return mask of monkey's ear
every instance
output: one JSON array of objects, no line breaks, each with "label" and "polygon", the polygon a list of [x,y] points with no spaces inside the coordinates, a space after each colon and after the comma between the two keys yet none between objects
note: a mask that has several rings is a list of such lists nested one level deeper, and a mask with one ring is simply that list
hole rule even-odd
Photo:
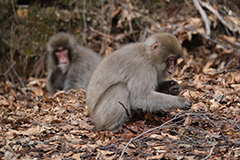
[{"label": "monkey's ear", "polygon": [[157,41],[151,45],[151,50],[155,50],[156,49],[160,46],[160,42]]}]

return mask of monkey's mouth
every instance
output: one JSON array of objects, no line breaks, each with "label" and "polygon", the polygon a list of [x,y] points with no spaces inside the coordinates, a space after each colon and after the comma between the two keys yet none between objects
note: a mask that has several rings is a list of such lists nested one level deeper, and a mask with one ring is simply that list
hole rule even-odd
[{"label": "monkey's mouth", "polygon": [[174,72],[166,71],[164,72],[168,75],[172,75],[173,73]]}]

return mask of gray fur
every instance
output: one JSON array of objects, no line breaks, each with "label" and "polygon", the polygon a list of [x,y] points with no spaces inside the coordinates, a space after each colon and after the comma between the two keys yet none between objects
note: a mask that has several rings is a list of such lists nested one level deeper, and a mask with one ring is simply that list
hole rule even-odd
[{"label": "gray fur", "polygon": [[[180,45],[176,38],[169,34],[161,33],[163,34],[156,34],[150,37],[143,43],[136,43],[130,44],[116,51],[104,59],[95,70],[90,80],[87,90],[87,104],[93,121],[97,128],[103,130],[109,130],[116,131],[121,128],[125,121],[130,117],[131,119],[132,111],[139,109],[152,112],[157,111],[167,110],[179,107],[183,109],[189,109],[191,106],[191,102],[184,98],[162,93],[156,92],[155,89],[158,84],[165,80],[166,77],[164,73],[166,66],[166,59],[171,55],[178,57],[182,55],[182,50]],[[159,47],[153,50],[150,49],[153,43],[160,43]],[[124,105],[123,107],[120,103]]]},{"label": "gray fur", "polygon": [[[93,72],[102,59],[99,55],[92,50],[89,49],[85,47],[80,46],[74,36],[70,34],[61,32],[52,36],[47,44],[48,58],[48,69],[47,84],[47,88],[51,93],[55,93],[58,90],[64,89],[62,90],[75,89],[86,88],[89,82],[91,76]],[[53,56],[55,56],[53,51],[60,47],[66,47],[70,49],[71,51],[71,58],[69,66],[68,67],[64,69],[59,65],[57,63],[54,59]]]}]

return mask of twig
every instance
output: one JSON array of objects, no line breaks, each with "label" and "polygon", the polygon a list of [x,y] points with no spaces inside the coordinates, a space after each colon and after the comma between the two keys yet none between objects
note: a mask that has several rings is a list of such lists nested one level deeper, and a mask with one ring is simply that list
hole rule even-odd
[{"label": "twig", "polygon": [[193,2],[195,6],[196,9],[198,10],[202,17],[204,21],[206,30],[206,34],[209,36],[211,33],[210,27],[211,23],[208,19],[206,14],[202,8],[199,2],[199,0],[193,0]]},{"label": "twig", "polygon": [[[25,86],[23,82],[20,77],[16,71],[14,67],[12,68],[14,73],[18,79],[22,86],[22,87],[26,87]],[[25,94],[26,94],[26,93],[25,92]]]},{"label": "twig", "polygon": [[133,31],[132,22],[132,16],[130,14],[132,10],[131,7],[132,9],[131,5],[132,6],[130,2],[128,0],[127,2],[127,6],[129,7],[127,7],[129,14],[128,18],[127,16],[128,24],[130,29],[130,33],[134,32]]},{"label": "twig", "polygon": [[128,117],[130,118],[130,115],[127,109],[123,103],[119,101],[119,104],[124,108],[126,112]]},{"label": "twig", "polygon": [[17,16],[15,8],[14,1],[12,0],[12,6],[15,18],[17,23],[19,24],[19,20]]},{"label": "twig", "polygon": [[108,38],[108,35],[93,28],[94,27],[89,27],[90,30],[104,37]]},{"label": "twig", "polygon": [[75,5],[76,15],[79,20],[80,18],[79,6],[79,2],[80,1],[76,0],[73,2],[77,5]]},{"label": "twig", "polygon": [[[134,141],[136,142],[140,141],[148,136],[149,136],[155,132],[156,130],[152,132],[147,135],[146,135],[142,137],[137,140]],[[173,117],[178,117],[176,116],[182,117],[180,116],[179,116],[181,113],[182,115],[184,111],[178,113]],[[164,128],[164,126],[160,127],[163,128]],[[187,113],[184,114],[185,116],[186,114]],[[187,115],[188,115],[189,114],[187,114]],[[163,125],[163,124],[162,123],[162,125]]]},{"label": "twig", "polygon": [[205,160],[209,158],[210,158],[210,157],[212,154],[215,147],[215,144],[216,140],[214,139],[213,138],[214,142],[212,142],[213,145],[208,156],[200,160]]},{"label": "twig", "polygon": [[86,14],[86,0],[84,0],[83,5],[83,16],[84,26],[83,37],[84,43],[86,46],[87,41],[86,43],[86,34],[87,28],[86,17],[85,12]]},{"label": "twig", "polygon": [[131,138],[131,139],[128,143],[124,148],[119,158],[119,160],[122,158],[125,152],[125,151],[132,142],[142,136],[148,133],[161,128],[165,125],[179,118],[183,117],[187,115],[189,115],[189,113],[185,113],[185,114],[179,116],[175,116],[175,117],[159,126],[156,127],[148,130],[133,138]]},{"label": "twig", "polygon": [[37,122],[31,120],[30,122],[31,122],[40,126],[40,127],[44,127],[46,129],[50,129],[50,127],[46,125],[41,124]]},{"label": "twig", "polygon": [[[107,25],[108,23],[108,27],[109,28],[105,29],[104,30],[105,33],[103,33],[107,36],[104,37],[104,41],[102,42],[100,52],[99,52],[101,56],[106,50],[107,43],[109,40],[112,28],[112,18],[114,5],[113,0],[108,0],[110,10],[108,14],[106,21],[104,17],[106,16],[102,16],[102,21],[106,23]],[[101,0],[101,14],[104,15],[104,2],[105,1]]]},{"label": "twig", "polygon": [[[239,49],[231,47],[231,46],[224,44],[219,41],[219,39],[215,38],[216,39],[212,39],[211,37],[200,32],[195,29],[191,28],[191,26],[189,27],[187,26],[182,28],[184,29],[196,32],[197,33],[204,37],[206,39],[216,44],[218,44],[227,49],[233,49],[237,51],[239,50]],[[177,32],[174,33],[177,34]]]},{"label": "twig", "polygon": [[68,117],[64,122],[66,125],[68,123],[71,116],[74,110],[72,110],[71,113],[70,112]]},{"label": "twig", "polygon": [[7,77],[7,75],[11,69],[12,69],[14,73],[23,87],[25,87],[24,83],[23,82],[18,74],[13,66],[17,63],[15,62],[13,62],[9,68],[8,68],[6,72],[5,70],[4,76]]},{"label": "twig", "polygon": [[[206,8],[211,12],[217,16],[217,17],[223,25],[224,25],[230,30],[233,32],[237,32],[238,31],[237,28],[230,27],[232,26],[228,24],[219,13],[217,10],[216,10],[211,6],[207,5],[207,3],[205,2],[203,2],[200,0],[201,5]],[[234,24],[233,22],[232,24]]]},{"label": "twig", "polygon": [[5,71],[4,75],[5,77],[8,73],[13,67],[16,63],[17,62],[13,62],[9,68],[8,67],[7,71]]},{"label": "twig", "polygon": [[171,29],[175,31],[171,32],[175,35],[177,34],[184,29],[187,30],[193,31],[199,34],[205,38],[205,39],[209,40],[214,43],[217,44],[218,44],[228,49],[236,49],[234,48],[233,48],[224,44],[220,43],[219,41],[215,40],[204,34],[193,28],[194,25],[189,25],[183,26],[180,28],[176,28],[180,26],[179,24],[174,24],[176,25],[170,25],[163,27],[162,26],[162,31],[165,31]]},{"label": "twig", "polygon": [[144,33],[142,37],[142,41],[140,42],[144,42],[146,39],[147,34],[149,29],[148,28],[147,26],[146,29],[145,28]]}]

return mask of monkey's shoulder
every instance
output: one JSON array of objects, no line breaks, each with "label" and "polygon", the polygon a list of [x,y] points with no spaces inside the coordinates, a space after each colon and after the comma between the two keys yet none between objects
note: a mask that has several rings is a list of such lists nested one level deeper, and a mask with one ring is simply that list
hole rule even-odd
[{"label": "monkey's shoulder", "polygon": [[145,51],[145,46],[141,43],[133,43],[126,45],[115,51],[104,59],[118,59],[118,61],[123,61],[130,60],[133,59],[131,58],[136,59],[136,57],[140,57],[142,52]]},{"label": "monkey's shoulder", "polygon": [[76,53],[74,57],[72,58],[75,59],[77,61],[85,61],[87,64],[87,62],[92,63],[99,63],[102,59],[102,57],[94,51],[92,49],[82,46],[79,45],[73,52],[75,52]]},{"label": "monkey's shoulder", "polygon": [[89,48],[79,45],[76,47],[76,50],[77,54],[84,56],[84,55],[89,56],[89,55],[93,55],[98,54],[96,52]]}]

